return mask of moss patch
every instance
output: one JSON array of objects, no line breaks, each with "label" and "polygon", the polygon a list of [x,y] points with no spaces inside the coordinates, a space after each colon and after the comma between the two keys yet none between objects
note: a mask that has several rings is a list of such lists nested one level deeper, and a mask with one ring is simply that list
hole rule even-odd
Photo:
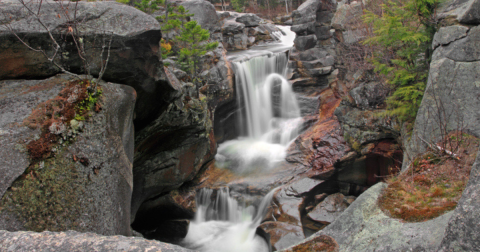
[{"label": "moss patch", "polygon": [[332,237],[324,235],[320,235],[311,241],[304,243],[301,244],[296,246],[291,249],[285,250],[288,252],[303,252],[322,251],[331,252],[338,251],[338,246],[336,242]]},{"label": "moss patch", "polygon": [[381,209],[386,213],[392,217],[402,219],[409,222],[415,222],[424,221],[435,218],[447,211],[453,210],[456,206],[468,181],[471,167],[474,162],[477,152],[479,143],[479,139],[469,135],[462,134],[460,139],[458,133],[454,133],[448,138],[451,143],[457,143],[458,148],[456,152],[457,158],[453,158],[448,155],[441,155],[437,153],[427,153],[415,160],[410,171],[391,178],[387,180],[388,186],[382,193],[378,202]]},{"label": "moss patch", "polygon": [[77,173],[74,162],[68,158],[64,157],[65,153],[61,152],[57,158],[51,158],[31,166],[26,171],[9,189],[5,194],[0,204],[0,208],[14,213],[23,222],[26,229],[34,231],[41,231],[45,230],[56,231],[62,231],[72,229],[80,230],[76,221],[82,210],[78,203],[78,199],[83,190],[82,182]]},{"label": "moss patch", "polygon": [[101,95],[101,89],[98,89],[97,92],[91,92],[87,89],[90,85],[89,80],[75,80],[65,84],[65,86],[55,98],[49,100],[39,104],[23,122],[24,125],[33,129],[41,129],[41,134],[39,138],[31,141],[27,144],[27,149],[31,159],[36,161],[51,157],[53,148],[62,137],[66,138],[65,134],[69,131],[71,119],[84,120],[90,115],[90,111],[99,111],[101,107],[97,101]]}]

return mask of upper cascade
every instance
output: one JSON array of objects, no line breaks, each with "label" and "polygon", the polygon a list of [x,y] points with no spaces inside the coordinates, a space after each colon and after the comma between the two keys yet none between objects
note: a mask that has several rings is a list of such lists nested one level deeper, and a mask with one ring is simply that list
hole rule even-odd
[{"label": "upper cascade", "polygon": [[[240,57],[237,53],[235,59],[244,59],[233,63],[235,73],[237,100],[240,117],[238,124],[241,132],[241,137],[221,144],[218,148],[218,153],[216,157],[217,166],[227,168],[239,173],[248,173],[262,171],[273,167],[275,163],[284,160],[289,143],[297,137],[299,127],[303,121],[301,117],[297,99],[290,84],[285,77],[288,71],[288,51],[291,47],[292,33],[291,31],[281,38],[279,44],[284,47],[283,51],[263,53],[267,49],[257,50],[257,54],[251,54],[252,49],[244,54],[248,56],[258,55],[254,57]],[[278,45],[273,45],[274,50],[278,50]]]}]

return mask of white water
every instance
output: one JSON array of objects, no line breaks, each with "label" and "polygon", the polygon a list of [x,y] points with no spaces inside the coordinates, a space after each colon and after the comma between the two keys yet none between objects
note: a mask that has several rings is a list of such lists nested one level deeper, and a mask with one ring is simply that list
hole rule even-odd
[{"label": "white water", "polygon": [[236,200],[230,196],[228,188],[223,188],[217,191],[217,195],[215,200],[211,199],[213,189],[202,189],[196,194],[197,210],[195,218],[190,224],[188,233],[181,245],[191,249],[206,252],[269,252],[268,244],[263,238],[255,234],[257,228],[260,224],[266,212],[274,193],[274,190],[264,197],[258,207],[241,205]]},{"label": "white water", "polygon": [[[216,163],[218,167],[227,168],[241,174],[267,170],[271,168],[278,162],[284,160],[289,143],[298,135],[298,129],[302,122],[297,101],[290,84],[285,78],[288,70],[288,55],[284,52],[264,54],[264,55],[233,63],[235,69],[237,98],[241,112],[239,125],[242,130],[242,137],[225,142],[219,145],[216,157]],[[287,36],[281,37],[280,47],[293,44],[291,32]]]},{"label": "white water", "polygon": [[[231,57],[244,60],[234,62],[239,107],[243,107],[241,119],[238,123],[243,129],[243,137],[225,142],[218,147],[218,152],[216,156],[217,166],[227,168],[243,174],[269,169],[277,162],[284,160],[286,153],[286,149],[298,134],[298,128],[302,122],[298,105],[290,84],[285,78],[287,71],[288,58],[285,52],[292,46],[295,35],[286,27],[280,27],[288,36],[279,36],[280,43],[267,48],[257,47]],[[215,200],[212,200],[213,189],[202,189],[197,194],[197,209],[195,220],[190,223],[188,233],[180,245],[203,252],[270,252],[267,242],[261,237],[256,234],[256,229],[261,223],[273,196],[275,189],[265,196],[257,207],[240,204],[230,196],[228,187],[218,190]]]}]

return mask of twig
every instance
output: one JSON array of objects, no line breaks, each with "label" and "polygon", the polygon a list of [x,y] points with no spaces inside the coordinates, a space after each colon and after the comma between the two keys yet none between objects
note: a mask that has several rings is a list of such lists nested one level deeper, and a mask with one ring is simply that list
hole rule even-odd
[{"label": "twig", "polygon": [[461,160],[460,159],[457,154],[454,153],[446,149],[434,144],[432,144],[423,139],[422,137],[418,136],[420,139],[432,149],[434,149],[438,150],[447,154],[453,158],[459,160]]}]

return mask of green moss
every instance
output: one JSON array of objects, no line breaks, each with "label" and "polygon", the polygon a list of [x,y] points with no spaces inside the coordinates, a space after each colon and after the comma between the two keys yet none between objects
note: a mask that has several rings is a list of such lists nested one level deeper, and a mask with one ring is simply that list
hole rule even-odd
[{"label": "green moss", "polygon": [[359,153],[360,153],[362,148],[361,144],[352,137],[349,133],[345,132],[344,134],[344,138],[345,140],[352,148],[353,149]]},{"label": "green moss", "polygon": [[99,89],[98,87],[97,92],[87,92],[88,96],[84,99],[79,102],[78,103],[75,108],[76,112],[75,117],[74,119],[78,121],[82,121],[86,119],[86,117],[88,117],[90,111],[92,111],[96,110],[96,106],[100,103],[98,103],[99,100],[102,96],[103,91],[100,87]]},{"label": "green moss", "polygon": [[15,181],[13,185],[5,194],[0,203],[0,210],[13,212],[28,230],[37,231],[49,230],[52,231],[60,231],[72,229],[78,229],[78,224],[76,221],[82,210],[78,202],[79,195],[83,190],[73,161],[65,157],[65,153],[58,153],[57,157],[45,160],[29,167],[21,177]]}]

